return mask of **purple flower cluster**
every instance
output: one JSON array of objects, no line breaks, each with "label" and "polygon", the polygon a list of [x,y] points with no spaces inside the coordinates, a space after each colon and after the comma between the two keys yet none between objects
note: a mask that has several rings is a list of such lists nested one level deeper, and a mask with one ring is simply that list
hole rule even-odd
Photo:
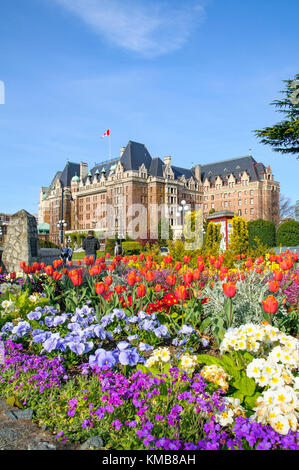
[{"label": "purple flower cluster", "polygon": [[8,339],[4,344],[4,360],[2,365],[0,362],[0,383],[6,382],[15,384],[15,390],[22,388],[26,385],[31,387],[41,393],[46,389],[54,387],[61,387],[63,381],[67,379],[66,370],[62,364],[62,360],[58,358],[50,359],[45,356],[28,355],[22,352],[22,345],[14,343]]}]

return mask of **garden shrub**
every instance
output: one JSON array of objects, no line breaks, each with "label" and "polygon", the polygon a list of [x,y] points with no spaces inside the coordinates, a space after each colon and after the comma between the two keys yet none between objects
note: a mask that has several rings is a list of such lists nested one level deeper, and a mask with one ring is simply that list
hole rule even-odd
[{"label": "garden shrub", "polygon": [[235,216],[232,220],[232,231],[230,243],[229,248],[235,255],[246,254],[248,250],[248,238],[249,238],[247,225],[247,221],[243,218],[239,216]]},{"label": "garden shrub", "polygon": [[43,248],[55,248],[59,249],[60,248],[59,245],[58,245],[54,243],[49,240],[45,240],[41,238],[39,240],[40,243],[40,247]]},{"label": "garden shrub", "polygon": [[267,247],[272,247],[276,246],[276,230],[274,222],[261,219],[248,222],[249,246],[251,248],[257,247],[257,237],[261,243]]},{"label": "garden shrub", "polygon": [[213,222],[210,222],[207,227],[206,238],[204,247],[207,254],[215,256],[218,256],[219,252],[220,244],[222,236],[220,232],[221,227],[220,224],[217,224]]},{"label": "garden shrub", "polygon": [[141,253],[142,251],[142,246],[139,242],[131,241],[127,241],[122,243],[122,247],[125,254],[126,255],[128,256],[133,255],[137,255]]},{"label": "garden shrub", "polygon": [[298,222],[292,220],[285,222],[280,225],[277,231],[277,244],[281,246],[295,246],[299,245],[299,222]]}]

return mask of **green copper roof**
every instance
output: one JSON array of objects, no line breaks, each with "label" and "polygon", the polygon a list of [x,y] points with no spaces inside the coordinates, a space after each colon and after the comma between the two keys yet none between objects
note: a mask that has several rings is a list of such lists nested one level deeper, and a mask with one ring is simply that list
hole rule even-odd
[{"label": "green copper roof", "polygon": [[72,179],[72,182],[78,182],[76,183],[80,182],[80,178],[78,176],[76,172]]}]

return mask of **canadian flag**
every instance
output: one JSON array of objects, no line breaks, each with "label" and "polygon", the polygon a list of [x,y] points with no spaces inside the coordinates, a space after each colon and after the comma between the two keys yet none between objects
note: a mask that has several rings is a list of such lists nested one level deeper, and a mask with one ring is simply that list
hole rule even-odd
[{"label": "canadian flag", "polygon": [[110,129],[109,129],[100,137],[103,138],[106,136],[109,136],[110,134]]}]

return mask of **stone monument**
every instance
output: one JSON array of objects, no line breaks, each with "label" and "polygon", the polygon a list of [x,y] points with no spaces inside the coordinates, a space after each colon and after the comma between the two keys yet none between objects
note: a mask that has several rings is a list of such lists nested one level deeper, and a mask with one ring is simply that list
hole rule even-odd
[{"label": "stone monument", "polygon": [[40,245],[38,237],[36,218],[23,209],[18,212],[11,216],[10,222],[8,226],[6,240],[3,251],[2,260],[6,271],[9,272],[20,271],[20,262],[24,260],[28,266],[35,262],[39,262],[40,258]]}]

